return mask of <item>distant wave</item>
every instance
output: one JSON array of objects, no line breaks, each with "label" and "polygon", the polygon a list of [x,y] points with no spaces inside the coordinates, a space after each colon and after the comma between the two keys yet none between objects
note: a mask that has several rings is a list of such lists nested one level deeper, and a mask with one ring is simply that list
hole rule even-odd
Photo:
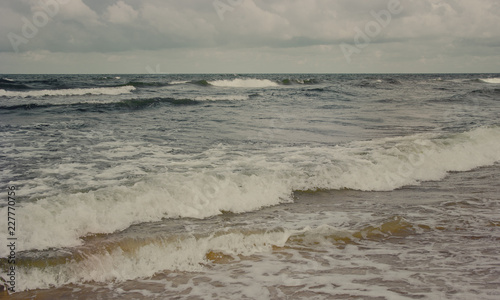
[{"label": "distant wave", "polygon": [[165,82],[152,82],[134,81],[130,81],[123,85],[124,86],[144,87],[160,87],[169,85],[169,83]]},{"label": "distant wave", "polygon": [[146,109],[153,106],[160,105],[165,103],[177,106],[188,105],[196,105],[203,102],[218,101],[239,101],[246,100],[259,95],[255,94],[249,95],[216,95],[198,96],[193,99],[185,98],[159,97],[145,98],[130,99],[106,102],[98,101],[91,99],[87,101],[81,101],[69,103],[66,98],[64,101],[58,101],[55,99],[49,102],[43,102],[13,103],[10,105],[0,105],[0,110],[15,110],[19,109],[23,110],[30,109],[36,109],[45,108],[63,105],[67,107],[76,107],[81,110],[93,109],[91,107],[99,107],[99,109],[133,109]]},{"label": "distant wave", "polygon": [[197,101],[220,101],[247,100],[251,97],[247,95],[214,95],[210,96],[206,95],[208,96],[199,96],[194,99]]},{"label": "distant wave", "polygon": [[185,84],[190,82],[188,81],[171,81],[173,82],[169,82],[169,84],[174,85],[181,84]]},{"label": "distant wave", "polygon": [[494,84],[500,84],[500,78],[487,78],[483,79],[478,79],[482,82]]},{"label": "distant wave", "polygon": [[7,78],[1,78],[0,81],[0,88],[4,89],[13,90],[26,90],[31,89],[30,87],[21,82],[19,82],[15,80]]},{"label": "distant wave", "polygon": [[43,103],[34,102],[19,104],[18,103],[11,105],[0,105],[0,109],[5,110],[27,110],[45,108],[59,106],[63,105],[67,107],[74,107],[83,110],[91,109],[96,106],[100,109],[107,109],[111,110],[118,109],[143,109],[164,103],[168,103],[174,105],[192,105],[199,104],[201,101],[190,99],[177,99],[169,97],[155,97],[153,98],[119,100],[121,101],[102,102],[91,99],[87,101],[80,101],[72,103],[68,103],[67,101],[54,101]]},{"label": "distant wave", "polygon": [[300,84],[304,84],[308,85],[320,83],[315,79],[285,79],[281,81],[281,84],[285,85]]},{"label": "distant wave", "polygon": [[164,104],[168,104],[176,106],[192,105],[196,105],[206,101],[238,101],[250,99],[248,95],[222,95],[218,96],[199,96],[193,99],[187,98],[160,97],[140,99],[132,99],[124,100],[117,102],[112,102],[105,105],[111,106],[111,109],[115,108],[138,109],[146,109],[153,106]]},{"label": "distant wave", "polygon": [[307,89],[304,91],[313,92],[323,92],[327,90],[324,88],[310,88],[312,89]]},{"label": "distant wave", "polygon": [[[267,79],[263,79],[249,78],[244,79],[236,78],[237,79],[225,80],[214,80],[210,81],[204,80],[191,81],[192,84],[203,86],[227,87],[238,88],[255,88],[274,87],[282,85],[288,85],[303,84],[307,85],[318,84],[318,80],[314,79],[297,79],[289,78],[281,80],[275,81]],[[184,82],[177,82],[180,83],[186,83]]]},{"label": "distant wave", "polygon": [[209,84],[213,86],[222,87],[233,87],[248,88],[252,88],[269,87],[278,86],[278,83],[275,82],[267,79],[235,79],[231,80],[224,80],[208,81]]},{"label": "distant wave", "polygon": [[63,83],[59,80],[54,78],[48,79],[34,79],[32,78],[28,80],[18,80],[4,77],[0,79],[0,87],[9,90],[22,90],[29,89],[38,90],[43,88],[48,89],[56,88],[59,89],[65,88]]},{"label": "distant wave", "polygon": [[23,98],[30,97],[57,96],[70,96],[93,95],[117,95],[130,93],[136,88],[133,86],[126,85],[128,86],[116,87],[88,88],[67,89],[47,90],[16,91],[7,91],[0,88],[0,97],[19,97]]},{"label": "distant wave", "polygon": [[402,84],[399,80],[392,78],[368,78],[352,83],[354,84],[352,85],[364,88],[383,89],[393,89],[394,87]]},{"label": "distant wave", "polygon": [[192,99],[182,98],[184,99],[179,99],[168,97],[153,97],[155,98],[137,99],[129,99],[114,103],[109,103],[114,107],[118,107],[134,109],[141,109],[150,107],[164,103],[168,103],[174,105],[194,105],[199,104],[199,101]]},{"label": "distant wave", "polygon": [[201,86],[208,86],[211,84],[208,81],[204,80],[197,80],[195,81],[191,81],[190,83]]},{"label": "distant wave", "polygon": [[97,78],[100,80],[108,80],[117,79],[121,79],[121,77],[117,76],[105,76]]}]

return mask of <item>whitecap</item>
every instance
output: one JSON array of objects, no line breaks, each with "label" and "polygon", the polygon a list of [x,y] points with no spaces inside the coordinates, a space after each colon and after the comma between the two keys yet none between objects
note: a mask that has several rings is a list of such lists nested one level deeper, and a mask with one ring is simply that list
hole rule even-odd
[{"label": "whitecap", "polygon": [[479,80],[486,83],[495,84],[500,84],[500,78],[487,78],[485,79],[481,79]]},{"label": "whitecap", "polygon": [[267,79],[235,79],[231,80],[224,80],[208,81],[208,83],[214,86],[221,87],[226,87],[247,88],[256,88],[269,87],[278,86],[278,83],[275,82]]},{"label": "whitecap", "polygon": [[117,95],[130,93],[136,88],[132,86],[122,86],[120,87],[113,87],[91,88],[62,89],[44,90],[18,91],[7,91],[0,88],[0,97],[19,97],[23,98],[30,97],[57,96],[70,96],[93,95]]},{"label": "whitecap", "polygon": [[[237,149],[217,148],[208,150],[203,154],[209,161],[186,157],[178,167],[179,171],[159,174],[145,178],[133,185],[108,187],[86,192],[53,196],[23,205],[17,215],[23,236],[19,238],[19,250],[42,249],[80,245],[82,236],[92,233],[109,233],[125,229],[133,224],[158,221],[164,218],[188,217],[193,218],[208,218],[226,211],[241,213],[260,209],[264,207],[292,201],[292,191],[323,189],[352,189],[366,191],[389,191],[424,181],[443,179],[450,171],[466,171],[483,166],[491,165],[500,160],[500,128],[489,128],[485,127],[462,133],[446,135],[423,134],[353,143],[335,147],[281,147],[266,150],[266,153],[242,152],[227,161],[227,151],[237,152]],[[0,215],[7,215],[6,206],[0,210]],[[7,239],[6,232],[0,232],[0,239]],[[0,255],[6,255],[7,249],[0,249]]]}]

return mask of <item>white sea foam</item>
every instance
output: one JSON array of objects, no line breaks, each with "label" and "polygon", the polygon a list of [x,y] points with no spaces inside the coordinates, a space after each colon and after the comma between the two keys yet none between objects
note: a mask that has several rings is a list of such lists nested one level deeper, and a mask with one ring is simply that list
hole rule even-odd
[{"label": "white sea foam", "polygon": [[[141,222],[158,221],[165,217],[184,217],[203,218],[219,214],[221,210],[237,212],[251,211],[265,206],[278,204],[290,195],[290,187],[283,183],[272,174],[255,175],[251,176],[231,173],[195,172],[188,174],[166,174],[140,182],[131,187],[122,186],[81,193],[46,198],[26,205],[19,209],[18,217],[24,223],[19,222],[19,230],[23,232],[21,249],[46,249],[52,247],[77,246],[82,242],[78,239],[88,233],[109,233],[126,228],[132,224]],[[1,212],[6,214],[5,207]],[[5,253],[3,248],[0,253]]]},{"label": "white sea foam", "polygon": [[132,86],[122,86],[120,87],[113,87],[91,88],[66,89],[52,90],[43,90],[21,91],[7,91],[0,88],[0,97],[19,97],[23,98],[30,97],[57,96],[70,96],[93,95],[114,95],[127,94],[132,92],[136,88]]},{"label": "white sea foam", "polygon": [[[268,286],[306,286],[303,290],[329,294],[348,294],[360,296],[387,294],[392,282],[407,280],[411,283],[413,275],[429,276],[423,269],[429,266],[450,267],[439,248],[450,249],[449,239],[441,246],[421,244],[416,248],[390,243],[375,244],[363,242],[403,235],[412,235],[423,232],[420,223],[409,223],[403,218],[380,219],[379,215],[367,212],[366,220],[373,225],[354,228],[349,219],[334,226],[317,221],[315,226],[305,226],[298,229],[289,229],[295,220],[290,217],[289,222],[281,222],[279,227],[270,226],[266,221],[264,229],[254,223],[247,228],[236,226],[212,231],[174,234],[166,231],[145,236],[140,234],[122,239],[109,238],[104,245],[91,241],[85,247],[71,250],[73,254],[72,259],[46,259],[43,264],[26,264],[16,268],[18,275],[17,290],[50,288],[72,283],[106,284],[111,282],[118,283],[139,278],[149,278],[164,271],[175,276],[175,271],[197,273],[209,279],[200,281],[192,280],[193,296],[204,290],[218,293],[226,289],[219,284],[224,283],[230,288],[238,287],[227,294],[243,294],[256,300],[261,292],[247,290],[253,281]],[[495,260],[495,255],[482,255],[467,252],[468,258],[475,257],[486,265]],[[429,292],[429,283],[421,277],[415,284]],[[378,282],[370,285],[375,287],[372,291],[360,280],[373,280],[375,275]],[[463,276],[463,271],[444,272],[446,277]],[[454,222],[448,218],[458,211],[439,216],[440,221]],[[400,261],[425,263],[408,268]],[[245,281],[244,292],[236,283]],[[454,257],[465,257],[458,251],[454,252]],[[394,262],[387,262],[388,257],[398,257]],[[169,284],[161,279],[144,279]],[[434,269],[430,273],[432,277],[439,276]],[[467,208],[461,218],[468,219]],[[440,238],[440,228],[434,238]],[[444,206],[440,209],[447,211],[451,208]],[[185,285],[179,292],[189,289]],[[215,291],[211,283],[217,283]],[[428,220],[435,221],[433,214]],[[403,232],[397,230],[398,223]],[[398,269],[398,263],[405,271]],[[387,287],[383,281],[390,281]],[[457,220],[457,225],[465,220]],[[385,211],[381,206],[378,212]],[[332,277],[332,274],[345,275]],[[230,263],[224,268],[225,261]],[[481,250],[481,244],[475,247]],[[356,243],[363,243],[359,248]],[[479,218],[476,214],[472,219]]]},{"label": "white sea foam", "polygon": [[487,78],[485,79],[479,79],[482,81],[486,83],[496,84],[500,84],[500,78]]},{"label": "white sea foam", "polygon": [[272,81],[267,79],[235,79],[231,80],[223,80],[209,81],[208,83],[214,86],[223,87],[231,87],[252,88],[256,88],[267,87],[278,86],[278,83]]},{"label": "white sea foam", "polygon": [[97,254],[85,255],[82,261],[71,261],[63,265],[41,268],[17,268],[20,279],[15,290],[26,290],[38,288],[48,288],[52,286],[89,281],[101,282],[114,281],[123,281],[143,277],[149,277],[164,270],[199,271],[203,269],[202,265],[211,263],[206,257],[207,253],[211,251],[224,253],[228,255],[248,255],[270,251],[272,246],[283,246],[293,232],[289,231],[269,231],[261,230],[257,232],[220,232],[204,237],[198,237],[187,235],[149,241],[131,241],[126,244],[135,249],[131,253],[124,251],[121,247],[117,247],[112,250]]},{"label": "white sea foam", "polygon": [[355,142],[348,146],[334,149],[327,156],[323,154],[316,148],[312,148],[307,152],[290,150],[287,158],[302,162],[308,157],[316,157],[316,160],[321,159],[323,163],[317,162],[316,173],[302,186],[295,189],[307,189],[313,187],[328,189],[336,189],[347,188],[368,191],[387,191],[410,185],[417,184],[422,181],[438,180],[444,178],[449,171],[466,171],[481,166],[490,165],[500,160],[500,128],[494,128],[479,128],[468,132],[446,136],[436,136],[432,134],[421,134],[404,137],[388,138],[365,142]]},{"label": "white sea foam", "polygon": [[[229,211],[237,213],[246,212],[292,200],[291,195],[293,190],[340,189],[345,188],[369,191],[387,191],[429,180],[443,179],[449,171],[465,171],[482,166],[490,165],[500,160],[500,127],[488,128],[478,128],[469,132],[440,136],[433,134],[424,134],[354,143],[333,147],[281,147],[260,152],[241,152],[229,159],[226,153],[238,151],[224,146],[207,151],[203,154],[206,159],[186,159],[174,166],[174,171],[148,177],[131,186],[114,186],[86,192],[53,196],[23,205],[17,211],[20,232],[24,233],[19,238],[19,250],[44,249],[55,247],[76,246],[82,243],[79,238],[89,233],[109,233],[126,228],[133,224],[177,217],[205,218]],[[0,216],[6,218],[7,209],[2,207]],[[0,239],[6,239],[5,227],[0,234]],[[0,249],[1,256],[7,255],[7,249]]]}]

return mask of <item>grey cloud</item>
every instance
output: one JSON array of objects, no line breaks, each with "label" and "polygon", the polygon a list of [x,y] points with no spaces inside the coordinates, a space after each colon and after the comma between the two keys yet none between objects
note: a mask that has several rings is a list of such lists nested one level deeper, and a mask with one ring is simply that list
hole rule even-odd
[{"label": "grey cloud", "polygon": [[[67,4],[61,4],[59,12],[38,30],[36,34],[18,45],[21,53],[44,51],[51,53],[81,54],[85,55],[93,53],[111,54],[144,51],[170,51],[208,53],[236,53],[240,50],[265,51],[272,48],[271,55],[281,53],[300,58],[301,50],[308,54],[329,49],[332,53],[317,52],[325,57],[340,56],[336,61],[343,60],[343,55],[339,48],[339,44],[355,45],[357,34],[376,22],[373,13],[386,11],[391,0],[272,0],[249,0],[233,1],[221,20],[213,3],[217,1],[230,5],[227,0],[64,0]],[[402,11],[397,14],[391,14],[389,24],[369,39],[370,48],[356,56],[369,58],[372,63],[378,63],[371,54],[377,52],[381,60],[391,57],[412,62],[424,57],[449,56],[472,56],[475,52],[493,56],[500,43],[500,33],[497,29],[500,19],[500,2],[495,0],[400,0]],[[10,55],[15,52],[8,35],[12,33],[23,38],[22,30],[25,20],[33,21],[34,13],[40,12],[39,1],[61,1],[57,0],[17,0],[0,2],[0,54]]]},{"label": "grey cloud", "polygon": [[[44,50],[69,52],[149,50],[185,47],[210,47],[227,45],[289,47],[302,47],[323,44],[335,44],[354,36],[356,28],[361,28],[374,19],[370,12],[378,12],[386,9],[390,0],[354,1],[347,0],[337,1],[278,1],[244,0],[240,6],[224,13],[225,17],[224,21],[220,21],[212,1],[191,0],[187,1],[90,0],[85,0],[78,6],[72,3],[61,5],[61,12],[43,28],[41,28],[38,35],[21,48],[25,50]],[[463,26],[461,18],[468,7],[464,7],[465,1],[418,1],[402,0],[403,12],[399,15],[392,15],[390,27],[382,32],[377,42],[396,38],[400,39],[420,37],[426,35],[446,33],[453,35],[454,26],[458,32]],[[33,13],[28,1],[17,1],[0,4],[18,14],[18,18],[32,19]],[[22,22],[17,22],[15,26],[7,26],[11,31],[21,35]],[[7,39],[2,39],[0,49],[7,52],[11,48]],[[473,6],[492,4],[488,1],[478,1]],[[76,6],[80,14],[62,6]],[[135,16],[128,23],[127,17]]]}]

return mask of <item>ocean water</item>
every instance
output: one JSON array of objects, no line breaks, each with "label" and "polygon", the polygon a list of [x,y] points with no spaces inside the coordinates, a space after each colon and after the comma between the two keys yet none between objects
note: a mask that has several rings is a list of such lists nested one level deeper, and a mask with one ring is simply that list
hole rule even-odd
[{"label": "ocean water", "polygon": [[[8,269],[15,266],[15,293],[9,294],[12,299],[473,299],[500,299],[500,74],[369,74],[347,75],[323,74],[150,75],[0,75],[0,157],[2,195],[0,205],[0,260],[2,277],[9,282]],[[8,187],[15,187],[15,232],[8,228]],[[12,253],[7,246],[15,237],[15,264],[8,261]]]}]

